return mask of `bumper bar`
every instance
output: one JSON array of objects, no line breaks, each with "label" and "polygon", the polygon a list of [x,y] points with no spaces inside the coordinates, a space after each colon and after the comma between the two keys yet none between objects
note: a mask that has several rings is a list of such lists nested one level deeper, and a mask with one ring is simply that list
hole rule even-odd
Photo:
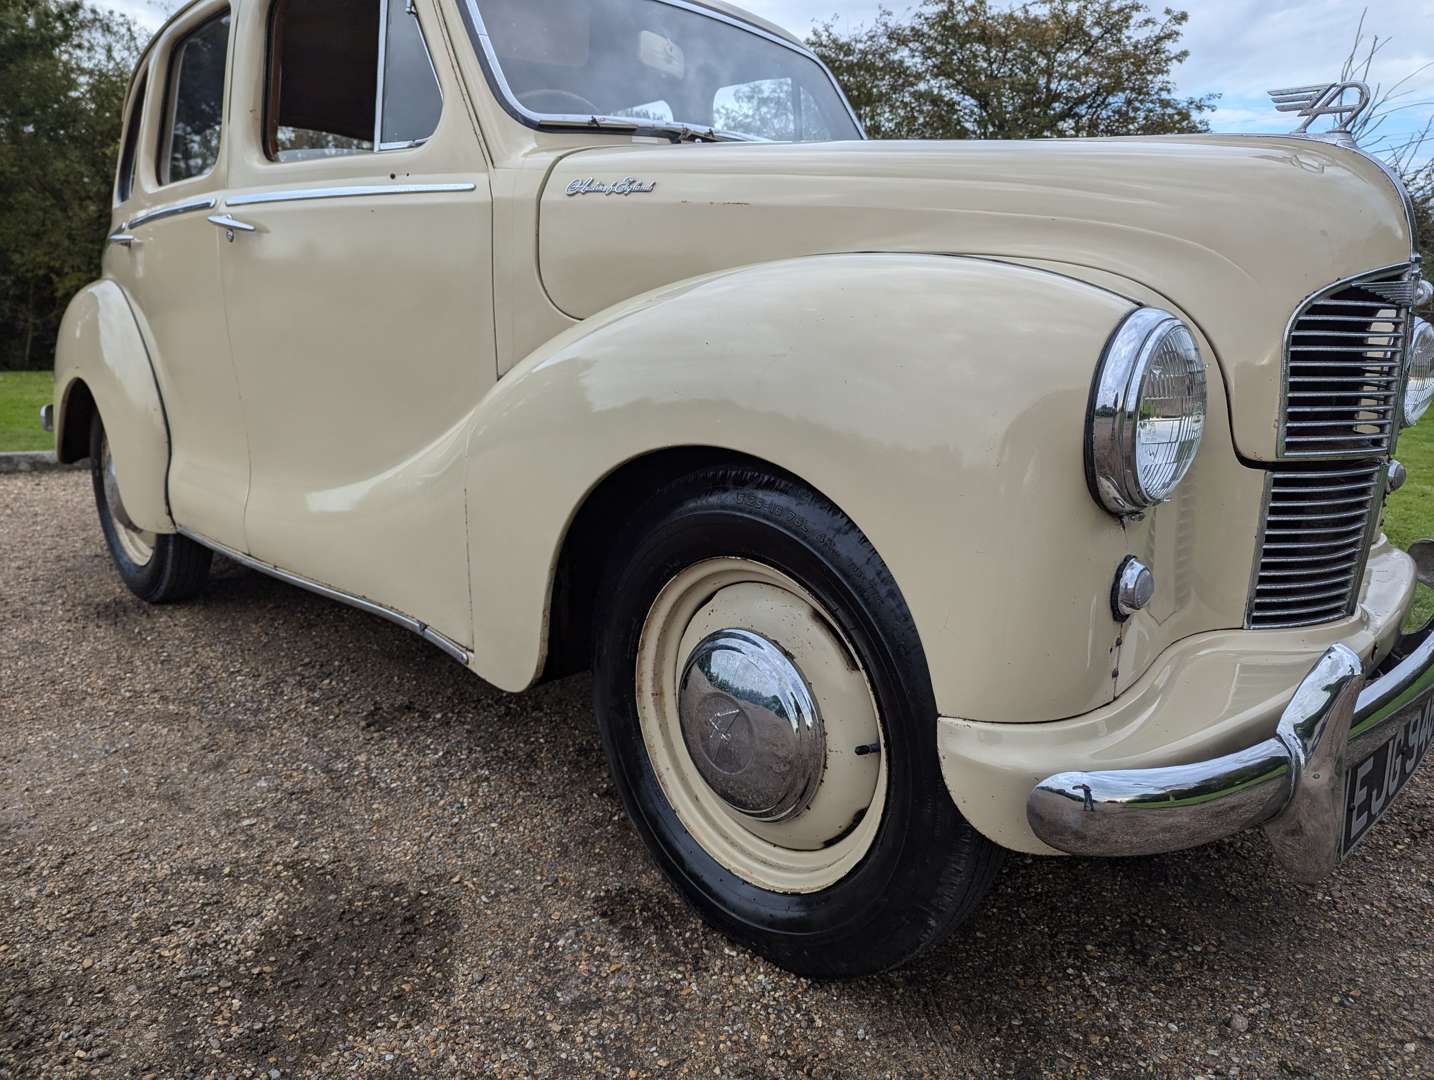
[{"label": "bumper bar", "polygon": [[1185,765],[1146,769],[1059,773],[1039,783],[1028,798],[1027,815],[1034,832],[1044,843],[1071,854],[1090,856],[1148,855],[1193,847],[1255,827],[1262,827],[1290,875],[1309,882],[1329,874],[1347,853],[1343,846],[1347,769],[1366,760],[1398,734],[1413,709],[1430,708],[1427,698],[1434,690],[1434,629],[1433,625],[1405,638],[1395,650],[1397,661],[1368,683],[1359,656],[1342,644],[1329,649],[1300,684],[1270,739],[1222,757]]}]

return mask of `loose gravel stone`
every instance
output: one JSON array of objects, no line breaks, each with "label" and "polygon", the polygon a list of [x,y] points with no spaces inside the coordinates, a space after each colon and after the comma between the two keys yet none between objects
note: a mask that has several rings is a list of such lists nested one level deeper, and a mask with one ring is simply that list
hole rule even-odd
[{"label": "loose gravel stone", "polygon": [[109,569],[85,473],[0,475],[0,985],[0,1077],[268,1078],[651,1077],[1302,1077],[1434,1076],[1434,768],[1424,771],[1350,864],[1313,888],[1284,881],[1259,835],[1159,858],[1101,861],[1012,858],[985,909],[916,965],[879,978],[832,984],[799,979],[735,947],[692,915],[654,868],[609,783],[583,676],[515,696],[496,691],[400,628],[222,562],[200,601],[155,609],[133,598]]}]

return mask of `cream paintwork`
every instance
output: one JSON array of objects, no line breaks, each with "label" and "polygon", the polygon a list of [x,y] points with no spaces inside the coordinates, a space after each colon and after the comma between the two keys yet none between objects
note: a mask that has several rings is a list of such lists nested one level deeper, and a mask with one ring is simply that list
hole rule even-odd
[{"label": "cream paintwork", "polygon": [[[1176,298],[1215,349],[1231,392],[1236,442],[1246,457],[1273,460],[1283,338],[1287,321],[1304,297],[1342,277],[1410,261],[1413,242],[1400,196],[1375,163],[1356,152],[1309,140],[1232,136],[988,143],[840,143],[818,146],[735,144],[593,150],[567,157],[556,165],[543,197],[540,260],[548,292],[557,308],[580,319],[661,283],[731,266],[808,253],[869,250],[934,252],[1042,260],[1110,271]],[[630,176],[657,183],[653,193],[622,198],[567,197],[564,189],[573,178]]]},{"label": "cream paintwork", "polygon": [[[239,392],[230,358],[219,265],[219,235],[200,212],[145,223],[131,230],[136,240],[132,247],[107,246],[103,273],[125,290],[149,349],[167,416],[172,447],[168,481],[168,499],[177,522],[204,521],[206,535],[242,551],[245,545],[243,507],[248,488],[248,444],[239,407]],[[225,7],[211,2],[190,7],[173,19],[148,53],[150,93],[143,113],[139,146],[157,147],[164,124],[165,76],[175,44]],[[137,197],[115,213],[113,229],[145,210],[218,195],[230,145],[227,137],[221,142],[218,163],[209,175],[160,187],[156,174],[156,153],[138,153]],[[131,495],[120,483],[127,508]],[[116,445],[116,459],[123,463],[123,451]]]},{"label": "cream paintwork", "polygon": [[[84,288],[68,306],[59,332],[55,364],[57,446],[64,452],[66,426],[71,420],[77,386],[82,382],[88,389],[105,424],[125,507],[131,520],[149,532],[173,532],[165,490],[165,479],[171,455],[163,408],[150,365],[149,355],[123,292],[113,281],[103,280]],[[81,432],[88,448],[88,431]]]},{"label": "cream paintwork", "polygon": [[[473,182],[462,196],[231,208],[262,230],[228,245],[200,214],[148,225],[138,248],[107,252],[105,277],[130,295],[133,330],[70,338],[61,376],[99,384],[113,367],[126,385],[99,406],[116,431],[149,432],[143,461],[116,437],[126,504],[163,487],[138,365],[99,354],[113,338],[147,342],[173,434],[169,492],[179,526],[409,615],[472,647],[471,669],[508,690],[529,686],[543,671],[555,561],[581,502],[622,463],[675,446],[702,445],[759,456],[800,476],[850,513],[891,567],[917,622],[943,714],[942,758],[956,801],[988,836],[1030,850],[1023,800],[1037,774],[1092,763],[1163,764],[1268,733],[1280,702],[1327,644],[1344,640],[1369,655],[1388,645],[1413,589],[1409,560],[1382,548],[1371,565],[1358,617],[1302,633],[1241,632],[1260,507],[1261,474],[1238,459],[1273,457],[1281,334],[1300,299],[1341,277],[1409,260],[1412,237],[1393,185],[1359,154],[1302,139],[1214,137],[1015,144],[673,145],[600,132],[536,132],[517,123],[493,97],[453,0],[417,2],[446,98],[441,130],[421,151],[273,165],[258,150],[266,2],[235,0],[225,138],[212,176],[160,189],[153,171],[162,95],[152,92],[142,123],[139,184],[112,224],[188,196],[336,183]],[[1091,374],[1109,333],[1135,303],[1162,304],[1191,320],[1211,369],[1211,420],[1197,465],[1175,502],[1124,526],[1096,507],[1085,486],[1080,443]],[[1148,558],[1161,584],[1154,605],[1122,627],[1109,614],[1110,577],[1127,552]],[[174,40],[224,5],[200,0],[169,21],[142,61],[159,87]],[[569,179],[656,179],[649,196],[567,198]],[[393,373],[426,357],[443,396],[408,395]],[[433,260],[379,292],[386,255]],[[303,323],[293,300],[309,289],[338,334]],[[1235,688],[1213,719],[1205,688],[1213,678]],[[375,414],[342,418],[377,406],[371,394],[394,397],[377,438]],[[305,276],[305,249],[333,273],[324,283]],[[379,306],[416,313],[389,326],[373,318]],[[224,321],[220,274],[243,325]],[[282,366],[312,360],[292,381]]]},{"label": "cream paintwork", "polygon": [[661,290],[589,320],[546,346],[507,375],[478,410],[468,488],[484,496],[471,521],[476,670],[507,690],[525,687],[541,669],[547,609],[529,598],[549,586],[556,547],[586,493],[620,463],[674,445],[707,445],[752,454],[801,476],[845,510],[867,534],[900,584],[928,652],[938,706],[961,715],[993,720],[1053,719],[1105,704],[1115,693],[1108,660],[1119,630],[1109,611],[1109,583],[1127,548],[1122,527],[1095,505],[1086,487],[1081,447],[1091,371],[1067,357],[1098,354],[1131,302],[1066,277],[994,263],[918,255],[844,255],[764,264]]},{"label": "cream paintwork", "polygon": [[1232,631],[1193,636],[1167,649],[1135,685],[1112,704],[1069,721],[1029,725],[985,724],[955,719],[941,719],[938,737],[942,767],[950,790],[964,816],[984,835],[1010,849],[1038,854],[1060,854],[1036,839],[1026,819],[1026,800],[1036,783],[1058,772],[1142,768],[1208,760],[1268,738],[1298,684],[1325,649],[1339,642],[1351,647],[1367,662],[1383,658],[1394,644],[1413,597],[1412,559],[1383,541],[1373,551],[1357,616],[1345,622],[1295,631]]},{"label": "cream paintwork", "polygon": [[[239,50],[230,110],[247,121],[232,125],[226,201],[317,186],[382,186],[404,180],[472,186],[473,190],[227,206],[229,213],[257,229],[221,246],[230,340],[250,439],[251,490],[245,514],[249,555],[416,617],[462,645],[471,644],[473,617],[469,601],[465,454],[474,408],[495,381],[492,291],[492,208],[483,153],[451,65],[435,62],[446,106],[434,135],[418,148],[287,163],[268,161],[260,142],[264,87],[263,64],[241,58],[263,54],[268,8],[249,3],[235,14]],[[418,13],[433,52],[443,49],[437,14],[425,3]]]}]

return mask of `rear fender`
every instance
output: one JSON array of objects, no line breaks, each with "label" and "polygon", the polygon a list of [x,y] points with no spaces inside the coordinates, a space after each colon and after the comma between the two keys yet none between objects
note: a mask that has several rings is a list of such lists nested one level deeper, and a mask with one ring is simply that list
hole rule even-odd
[{"label": "rear fender", "polygon": [[62,461],[69,462],[88,456],[88,430],[92,408],[98,412],[108,437],[126,512],[138,527],[160,533],[175,532],[166,497],[169,444],[167,424],[145,344],[125,294],[116,283],[105,280],[90,285],[73,298],[61,324],[56,355],[55,373],[57,402],[56,445]]}]

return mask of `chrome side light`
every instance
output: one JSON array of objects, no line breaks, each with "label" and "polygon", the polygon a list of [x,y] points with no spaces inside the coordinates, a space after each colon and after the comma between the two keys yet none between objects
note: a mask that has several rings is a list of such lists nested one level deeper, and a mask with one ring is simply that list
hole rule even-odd
[{"label": "chrome side light", "polygon": [[1403,402],[1403,421],[1405,426],[1412,426],[1424,416],[1434,398],[1434,326],[1421,318],[1416,318],[1409,356]]},{"label": "chrome side light", "polygon": [[1118,328],[1108,344],[1096,374],[1086,431],[1086,469],[1094,497],[1113,514],[1129,517],[1167,500],[1192,466],[1202,439],[1207,410],[1206,366],[1189,328],[1174,314],[1155,308],[1141,308],[1131,313]]}]

